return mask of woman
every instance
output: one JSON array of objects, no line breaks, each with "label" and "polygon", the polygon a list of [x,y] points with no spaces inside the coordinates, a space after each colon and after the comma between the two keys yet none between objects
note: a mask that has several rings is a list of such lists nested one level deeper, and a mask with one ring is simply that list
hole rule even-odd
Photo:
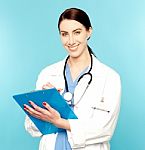
[{"label": "woman", "polygon": [[26,117],[25,126],[27,131],[33,136],[42,136],[39,149],[42,150],[69,150],[73,149],[82,150],[109,150],[110,148],[109,142],[113,134],[116,125],[119,112],[120,104],[120,97],[121,89],[120,78],[118,74],[112,69],[100,62],[95,56],[91,49],[87,43],[92,33],[92,27],[88,15],[82,10],[75,8],[71,8],[64,11],[59,18],[58,27],[62,43],[64,47],[68,53],[68,57],[61,61],[45,68],[40,74],[37,81],[36,86],[36,90],[46,89],[54,87],[57,88],[64,97],[71,99],[71,106],[79,119],[68,119],[68,120],[61,118],[60,114],[45,102],[43,102],[43,106],[47,109],[44,109],[39,107],[30,100],[31,107],[24,105],[24,109],[31,115],[44,121],[50,122],[59,128],[65,129],[66,131],[54,134],[42,135],[28,117]]}]

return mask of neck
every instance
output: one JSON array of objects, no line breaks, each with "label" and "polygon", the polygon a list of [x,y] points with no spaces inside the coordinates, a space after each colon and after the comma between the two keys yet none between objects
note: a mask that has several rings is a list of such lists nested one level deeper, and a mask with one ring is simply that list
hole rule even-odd
[{"label": "neck", "polygon": [[79,73],[83,70],[88,66],[89,66],[91,62],[91,58],[88,50],[80,56],[78,57],[71,57],[71,55],[68,61],[68,64],[71,69],[72,72],[76,72]]}]

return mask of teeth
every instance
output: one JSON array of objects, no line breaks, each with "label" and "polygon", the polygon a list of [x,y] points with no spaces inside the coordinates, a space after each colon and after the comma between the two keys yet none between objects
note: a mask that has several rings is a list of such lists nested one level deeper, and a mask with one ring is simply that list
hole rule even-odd
[{"label": "teeth", "polygon": [[69,47],[70,50],[74,50],[79,46],[74,46],[76,47]]}]

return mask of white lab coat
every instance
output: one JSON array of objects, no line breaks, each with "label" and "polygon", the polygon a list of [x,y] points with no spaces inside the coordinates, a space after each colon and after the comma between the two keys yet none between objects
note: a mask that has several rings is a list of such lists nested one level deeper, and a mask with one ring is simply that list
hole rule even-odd
[{"label": "white lab coat", "polygon": [[[109,142],[113,134],[116,125],[120,107],[121,84],[119,75],[113,70],[109,67],[101,63],[98,59],[93,56],[93,65],[91,73],[93,77],[90,85],[82,99],[77,105],[74,109],[75,114],[78,116],[78,119],[69,119],[71,130],[71,132],[67,130],[68,140],[73,150],[109,150],[110,146]],[[36,85],[36,90],[42,89],[42,86],[48,82],[52,84],[57,88],[65,89],[65,84],[63,74],[65,59],[64,60],[49,66],[42,70],[38,78]],[[55,142],[57,134],[42,135],[28,117],[26,117],[25,126],[26,130],[34,137],[42,136],[40,143],[39,150],[54,150]],[[76,87],[74,93],[74,103],[76,103],[87,85],[90,76],[84,76],[80,81]]]}]

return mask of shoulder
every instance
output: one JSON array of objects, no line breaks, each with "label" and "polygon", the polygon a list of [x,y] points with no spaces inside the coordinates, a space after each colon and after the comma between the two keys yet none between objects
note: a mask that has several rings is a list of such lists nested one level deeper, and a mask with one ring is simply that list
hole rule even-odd
[{"label": "shoulder", "polygon": [[38,76],[36,83],[36,90],[38,90],[42,89],[42,86],[47,83],[50,82],[54,84],[52,85],[54,85],[56,78],[57,80],[59,76],[60,78],[63,74],[64,60],[60,61],[56,63],[52,64],[48,66],[43,69],[42,70]]},{"label": "shoulder", "polygon": [[49,75],[58,74],[62,72],[64,65],[64,60],[62,60],[58,62],[50,65],[41,70],[40,74],[38,75],[40,76]]},{"label": "shoulder", "polygon": [[102,68],[103,66],[106,73],[106,82],[109,86],[110,87],[111,85],[112,89],[117,88],[113,91],[117,90],[115,91],[119,90],[120,92],[121,86],[121,79],[119,73],[113,68],[105,64],[101,63],[102,64]]},{"label": "shoulder", "polygon": [[96,75],[96,77],[100,77],[104,78],[104,82],[106,85],[106,89],[107,89],[106,93],[109,93],[107,94],[114,92],[112,93],[116,93],[116,94],[121,92],[121,79],[119,73],[113,68],[103,63],[97,59],[96,58],[94,62],[95,64],[94,71]]},{"label": "shoulder", "polygon": [[112,78],[119,79],[120,81],[120,76],[118,72],[113,68],[103,63],[99,60],[96,58],[94,60],[95,65],[95,69],[96,71],[95,72],[99,74],[101,76],[106,76]]},{"label": "shoulder", "polygon": [[111,77],[120,79],[120,76],[118,72],[113,68],[107,65],[102,63],[102,67],[103,65],[104,67],[105,68],[108,75],[109,76]]}]

